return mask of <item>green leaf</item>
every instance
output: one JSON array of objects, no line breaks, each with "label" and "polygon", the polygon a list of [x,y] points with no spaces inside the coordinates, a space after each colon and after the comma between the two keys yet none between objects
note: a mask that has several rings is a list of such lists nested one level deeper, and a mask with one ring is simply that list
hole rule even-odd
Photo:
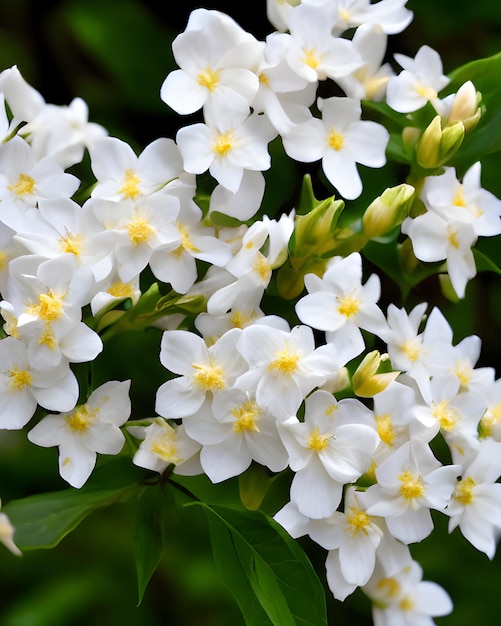
[{"label": "green leaf", "polygon": [[208,517],[214,559],[223,579],[238,603],[248,626],[327,626],[324,590],[312,566],[305,553],[280,525],[260,511],[243,511],[199,502],[190,504],[202,506]]},{"label": "green leaf", "polygon": [[35,495],[22,499],[9,502],[3,509],[15,527],[15,542],[21,550],[47,548],[53,548],[89,514],[95,510],[117,502],[123,502],[131,498],[138,491],[140,482],[146,474],[131,464],[130,459],[116,459],[97,469],[86,485],[78,490],[74,488],[55,492]]},{"label": "green leaf", "polygon": [[501,150],[501,83],[499,79],[501,72],[501,52],[493,56],[468,63],[454,71],[451,75],[451,83],[447,86],[446,93],[454,93],[466,81],[471,80],[477,89],[482,95],[482,102],[486,109],[477,127],[470,132],[466,137],[461,148],[453,161],[455,165],[465,168],[479,160],[486,155]]},{"label": "green leaf", "polygon": [[497,274],[501,274],[501,268],[485,254],[479,250],[474,248],[473,253],[477,270],[478,271],[489,271],[493,272]]},{"label": "green leaf", "polygon": [[158,485],[146,487],[139,500],[138,514],[135,533],[135,553],[138,588],[138,606],[141,604],[146,588],[160,561],[163,549],[164,540],[163,535],[163,493]]}]

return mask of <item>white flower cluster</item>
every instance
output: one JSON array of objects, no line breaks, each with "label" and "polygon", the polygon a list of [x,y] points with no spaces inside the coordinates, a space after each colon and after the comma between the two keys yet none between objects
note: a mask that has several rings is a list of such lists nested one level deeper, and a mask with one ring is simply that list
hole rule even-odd
[{"label": "white flower cluster", "polygon": [[[263,172],[271,166],[268,143],[279,135],[288,156],[304,163],[320,161],[326,177],[345,200],[360,197],[363,183],[356,165],[383,167],[389,134],[383,125],[362,118],[362,100],[384,101],[397,112],[410,113],[431,102],[442,122],[464,123],[475,111],[458,118],[459,100],[477,101],[473,86],[442,100],[437,94],[447,83],[438,54],[424,45],[414,59],[396,55],[403,70],[397,76],[384,59],[387,35],[403,31],[413,17],[404,0],[308,0],[299,1],[268,0],[268,17],[277,30],[260,42],[220,11],[196,10],[172,46],[179,69],[167,75],[160,97],[180,115],[203,111],[203,121],[180,129],[175,140],[159,138],[137,156],[129,145],[87,121],[86,105],[78,98],[67,108],[47,104],[14,67],[0,73],[0,312],[4,322],[0,350],[0,429],[24,429],[40,406],[48,412],[28,433],[29,440],[41,446],[59,446],[60,475],[74,487],[83,486],[94,468],[97,454],[119,454],[125,440],[121,430],[131,414],[130,381],[109,381],[82,399],[71,364],[92,361],[103,349],[98,320],[125,301],[135,304],[140,297],[139,279],[144,269],[183,297],[203,295],[208,304],[189,329],[182,314],[164,317],[159,359],[170,377],[156,392],[156,416],[145,425],[124,426],[140,441],[133,463],[160,473],[169,467],[186,476],[204,472],[214,483],[239,475],[255,461],[272,471],[293,470],[289,502],[275,517],[294,537],[308,534],[327,550],[327,578],[334,597],[342,600],[360,586],[374,602],[375,624],[433,624],[431,617],[448,613],[453,605],[440,586],[425,581],[407,546],[428,536],[434,528],[430,510],[442,511],[473,545],[492,559],[501,527],[501,387],[491,368],[475,368],[480,349],[479,337],[469,337],[454,346],[451,327],[438,309],[420,304],[409,313],[391,304],[385,314],[378,305],[381,287],[376,274],[363,283],[361,254],[331,255],[322,272],[305,274],[306,293],[289,307],[300,323],[292,327],[284,318],[260,307],[275,270],[284,264],[298,222],[295,214],[255,220],[265,189]],[[405,220],[401,229],[412,241],[416,256],[424,262],[446,261],[452,285],[460,297],[476,271],[471,250],[478,236],[501,234],[501,202],[480,186],[480,164],[475,164],[459,183],[453,167],[426,178],[419,192],[424,211]],[[80,161],[87,148],[95,183],[82,205],[73,200],[81,181],[65,171]],[[351,379],[354,396],[336,400],[334,393],[350,387],[348,371],[367,350],[367,336],[385,345],[385,357],[368,352]],[[195,202],[198,176],[208,172],[216,182],[206,212]],[[315,99],[320,80],[335,84],[346,95]],[[431,448],[440,436],[445,441],[453,464],[438,459]],[[221,228],[210,221],[214,212],[237,219],[239,226]],[[417,148],[424,163],[428,155],[423,137]],[[381,360],[392,366],[377,374]]]}]

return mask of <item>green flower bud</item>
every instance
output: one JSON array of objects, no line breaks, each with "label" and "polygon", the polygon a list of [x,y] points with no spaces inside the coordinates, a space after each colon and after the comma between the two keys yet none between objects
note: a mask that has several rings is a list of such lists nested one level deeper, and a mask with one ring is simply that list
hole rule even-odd
[{"label": "green flower bud", "polygon": [[413,186],[406,184],[402,184],[395,187],[386,189],[383,194],[374,200],[365,211],[362,222],[364,233],[370,238],[374,238],[382,236],[403,222],[408,214],[414,198],[415,190]]}]

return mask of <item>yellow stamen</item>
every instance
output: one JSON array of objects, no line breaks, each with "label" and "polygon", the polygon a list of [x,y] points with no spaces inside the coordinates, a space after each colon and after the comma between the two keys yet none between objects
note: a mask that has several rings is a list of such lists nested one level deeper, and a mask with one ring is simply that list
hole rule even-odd
[{"label": "yellow stamen", "polygon": [[235,140],[233,131],[231,130],[224,133],[218,133],[218,134],[212,146],[212,150],[220,157],[226,156],[234,147]]},{"label": "yellow stamen", "polygon": [[223,367],[211,363],[210,365],[206,366],[195,364],[192,367],[196,372],[193,377],[193,381],[197,386],[206,391],[219,391],[225,389],[226,385]]},{"label": "yellow stamen", "polygon": [[66,423],[71,430],[76,433],[85,433],[97,417],[98,409],[93,410],[89,410],[86,405],[81,405],[67,415],[65,418]]},{"label": "yellow stamen", "polygon": [[449,432],[453,429],[456,424],[458,420],[458,416],[457,411],[449,406],[447,401],[442,401],[437,404],[433,404],[432,413],[433,417],[438,421],[442,430]]},{"label": "yellow stamen", "polygon": [[328,445],[328,440],[333,436],[330,434],[320,434],[318,425],[312,432],[307,439],[307,448],[313,451],[318,453],[324,450]]},{"label": "yellow stamen", "polygon": [[396,435],[393,426],[390,414],[385,414],[381,415],[376,415],[375,418],[377,431],[381,440],[388,446],[392,446]]},{"label": "yellow stamen", "polygon": [[68,253],[73,254],[79,257],[84,238],[80,235],[74,235],[70,232],[68,230],[66,235],[61,237],[57,242],[57,247],[64,253]]},{"label": "yellow stamen", "polygon": [[147,219],[138,214],[136,214],[130,221],[128,225],[128,234],[131,241],[136,247],[143,243],[147,242],[154,230],[148,223]]},{"label": "yellow stamen", "polygon": [[402,344],[401,349],[409,360],[409,361],[414,362],[420,357],[421,351],[422,346],[418,339],[408,339]]},{"label": "yellow stamen", "polygon": [[321,62],[322,57],[318,55],[317,51],[315,48],[305,49],[304,52],[303,58],[300,60],[312,69],[316,69]]},{"label": "yellow stamen", "polygon": [[219,83],[220,79],[220,75],[219,71],[215,71],[208,67],[197,75],[197,80],[198,84],[208,89],[211,94],[215,90]]},{"label": "yellow stamen", "polygon": [[368,535],[367,527],[370,525],[370,518],[365,512],[360,509],[350,507],[349,511],[346,515],[346,519],[348,524],[350,527],[351,534],[355,536],[361,533]]},{"label": "yellow stamen", "polygon": [[9,386],[11,390],[15,391],[19,391],[32,384],[32,376],[28,369],[20,369],[16,364],[12,369],[8,369],[7,372],[9,376]]},{"label": "yellow stamen", "polygon": [[413,88],[418,94],[420,96],[428,100],[431,100],[437,98],[438,94],[433,88],[422,84],[423,83],[417,83]]},{"label": "yellow stamen", "polygon": [[469,505],[473,503],[474,497],[473,490],[476,485],[475,481],[470,477],[459,481],[454,490],[452,497],[464,505]]},{"label": "yellow stamen", "polygon": [[456,250],[460,248],[460,244],[459,242],[457,230],[453,230],[451,226],[448,226],[447,230],[448,232],[448,241],[452,247],[456,249]]},{"label": "yellow stamen", "polygon": [[277,352],[276,357],[268,366],[269,371],[282,374],[289,375],[293,374],[297,368],[299,360],[299,355],[290,351],[288,344],[287,342],[285,349]]},{"label": "yellow stamen", "polygon": [[270,264],[267,259],[263,254],[258,251],[256,254],[252,267],[252,270],[259,276],[263,283],[268,283],[270,279],[272,271]]},{"label": "yellow stamen", "polygon": [[392,598],[396,597],[400,594],[401,586],[395,578],[383,578],[377,583],[377,588],[385,593],[388,598]]},{"label": "yellow stamen", "polygon": [[134,291],[129,283],[125,283],[118,281],[112,284],[111,284],[107,291],[111,295],[118,298],[127,298],[125,297],[132,298],[134,295]]},{"label": "yellow stamen", "polygon": [[30,195],[34,194],[35,190],[35,180],[31,177],[25,174],[21,173],[18,178],[16,182],[8,186],[8,190],[17,195],[22,197],[23,196]]},{"label": "yellow stamen", "polygon": [[150,447],[151,452],[157,456],[162,460],[170,464],[179,464],[183,460],[179,453],[177,445],[177,435],[176,430],[167,424],[164,425],[160,431],[156,434]]},{"label": "yellow stamen", "polygon": [[141,182],[141,179],[133,169],[126,169],[122,186],[117,193],[121,194],[124,199],[133,199],[142,193],[141,192],[139,186]]},{"label": "yellow stamen", "polygon": [[406,596],[400,601],[399,606],[403,611],[410,611],[414,609],[415,607],[415,602],[408,596]]},{"label": "yellow stamen", "polygon": [[359,311],[361,302],[359,297],[355,295],[346,295],[338,299],[339,302],[338,307],[338,312],[342,315],[348,319],[356,315]]},{"label": "yellow stamen", "polygon": [[425,492],[425,487],[422,480],[420,476],[414,477],[410,471],[406,470],[405,472],[398,477],[402,484],[400,488],[400,494],[404,499],[408,500],[412,500],[423,496]]},{"label": "yellow stamen", "polygon": [[251,400],[245,402],[237,407],[233,408],[231,412],[235,418],[235,422],[233,424],[233,431],[237,433],[254,432],[260,432],[257,422],[263,413],[255,401],[249,401]]},{"label": "yellow stamen", "polygon": [[339,152],[343,147],[344,143],[344,138],[342,133],[339,133],[332,128],[327,136],[327,142],[329,147]]},{"label": "yellow stamen", "polygon": [[37,316],[41,319],[47,322],[54,322],[62,316],[64,306],[62,296],[55,294],[50,290],[45,294],[39,294],[39,303],[27,308],[27,312]]}]

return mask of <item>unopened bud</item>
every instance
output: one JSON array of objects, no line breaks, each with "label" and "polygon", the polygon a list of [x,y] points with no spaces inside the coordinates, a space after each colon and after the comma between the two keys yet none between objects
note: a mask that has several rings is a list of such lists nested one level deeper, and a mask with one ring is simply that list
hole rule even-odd
[{"label": "unopened bud", "polygon": [[463,123],[466,133],[477,125],[482,113],[481,107],[479,105],[482,98],[481,93],[476,91],[475,87],[471,81],[467,81],[460,87],[455,95],[452,105],[448,121],[449,125],[459,121]]},{"label": "unopened bud", "polygon": [[362,222],[364,233],[370,238],[380,237],[400,224],[407,216],[412,205],[415,191],[414,187],[408,184],[402,184],[395,187],[386,189],[383,194],[374,200],[365,211]]},{"label": "unopened bud", "polygon": [[378,351],[376,350],[367,354],[362,361],[353,375],[352,380],[352,386],[356,395],[363,397],[371,397],[383,391],[397,378],[400,373],[399,371],[394,371],[383,373],[377,373],[383,359]]},{"label": "unopened bud", "polygon": [[461,122],[457,122],[452,125],[442,129],[442,119],[438,114],[428,126],[423,133],[416,146],[416,155],[418,164],[422,167],[428,169],[433,169],[442,165],[450,159],[460,146],[463,140],[465,131],[463,124]]}]

